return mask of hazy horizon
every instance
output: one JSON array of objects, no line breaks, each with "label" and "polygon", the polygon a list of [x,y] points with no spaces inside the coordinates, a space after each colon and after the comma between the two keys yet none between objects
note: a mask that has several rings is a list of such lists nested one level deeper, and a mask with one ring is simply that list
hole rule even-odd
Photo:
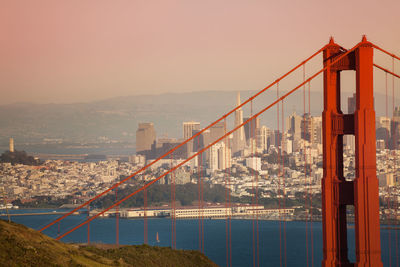
[{"label": "hazy horizon", "polygon": [[[0,14],[0,58],[0,89],[2,93],[0,105],[23,102],[42,103],[72,103],[97,101],[110,98],[134,95],[190,92],[199,91],[244,91],[261,89],[327,43],[331,35],[339,45],[349,48],[360,41],[362,35],[393,53],[400,54],[400,37],[398,33],[400,2],[396,0],[380,1],[338,1],[332,5],[319,0],[266,2],[262,1],[183,1],[171,0],[146,2],[121,0],[117,1],[92,0],[55,2],[50,0],[26,1],[4,1]],[[391,61],[384,59],[385,66],[391,68]]]}]

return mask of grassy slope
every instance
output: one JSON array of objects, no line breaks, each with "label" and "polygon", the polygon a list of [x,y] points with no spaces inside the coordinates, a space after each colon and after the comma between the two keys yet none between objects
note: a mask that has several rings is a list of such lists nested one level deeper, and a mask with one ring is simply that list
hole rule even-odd
[{"label": "grassy slope", "polygon": [[10,223],[0,220],[0,266],[161,266],[165,267],[169,266],[173,267],[184,266],[217,266],[202,254],[196,251],[191,251],[173,250],[169,248],[157,247],[153,247],[145,245],[139,246],[123,246],[116,248],[87,247],[62,243],[29,228],[15,223]]}]

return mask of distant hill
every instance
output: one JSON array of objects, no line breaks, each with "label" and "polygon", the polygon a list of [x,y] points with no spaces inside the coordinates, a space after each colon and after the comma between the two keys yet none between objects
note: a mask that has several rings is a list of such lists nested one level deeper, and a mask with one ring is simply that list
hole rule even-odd
[{"label": "distant hill", "polygon": [[[9,137],[14,137],[17,149],[24,149],[17,146],[23,143],[42,143],[44,139],[61,139],[65,142],[84,142],[88,143],[105,142],[110,139],[134,144],[138,122],[154,122],[158,137],[166,133],[171,137],[182,138],[182,122],[191,120],[200,121],[202,127],[207,125],[233,108],[236,103],[236,92],[230,91],[200,91],[202,92],[178,93],[172,93],[157,95],[146,95],[119,97],[88,103],[60,104],[41,104],[23,103],[0,106],[0,149],[7,149]],[[291,97],[284,101],[285,117],[296,110],[299,115],[303,112],[303,94],[300,90]],[[261,108],[266,106],[276,99],[276,88],[271,88],[253,102],[253,114]],[[312,114],[321,115],[323,100],[322,91],[311,92]],[[261,116],[261,123],[276,129],[276,107]],[[383,109],[385,102],[384,95],[376,94],[375,105],[378,109],[377,115],[384,115]],[[241,91],[242,102],[257,91]],[[343,111],[347,112],[347,93],[342,96]],[[250,113],[250,104],[244,110],[244,117],[248,117]],[[233,125],[234,115],[228,119],[228,124]]]},{"label": "distant hill", "polygon": [[110,248],[112,245],[91,246],[87,247],[59,242],[43,234],[21,225],[0,220],[0,266],[141,266],[145,267],[152,266],[179,267],[218,266],[198,251],[193,251],[173,250],[169,248],[159,247],[152,247],[147,245],[135,246],[123,246],[116,248]]}]

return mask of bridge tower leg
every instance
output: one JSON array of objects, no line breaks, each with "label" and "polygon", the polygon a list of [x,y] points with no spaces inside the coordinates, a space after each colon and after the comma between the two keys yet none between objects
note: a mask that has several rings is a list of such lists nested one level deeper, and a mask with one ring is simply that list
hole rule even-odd
[{"label": "bridge tower leg", "polygon": [[[364,36],[362,41],[356,49],[332,65],[328,64],[346,52],[338,45],[332,39],[324,51],[324,66],[328,66],[324,73],[324,110],[322,115],[323,119],[323,163],[322,198],[323,222],[323,259],[322,266],[382,266],[380,244],[379,205],[378,182],[376,175],[376,159],[375,116],[373,94],[373,48]],[[343,114],[340,101],[340,72],[347,70],[356,70],[356,110],[354,114]],[[355,135],[355,161],[356,174],[354,181],[346,181],[343,172],[343,135]],[[356,263],[350,263],[348,259],[346,210],[347,205],[353,205],[355,212]]]}]

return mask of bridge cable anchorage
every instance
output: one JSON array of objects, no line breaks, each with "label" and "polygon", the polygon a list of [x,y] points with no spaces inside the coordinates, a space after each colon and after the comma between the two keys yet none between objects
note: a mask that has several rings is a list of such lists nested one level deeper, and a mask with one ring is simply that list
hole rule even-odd
[{"label": "bridge cable anchorage", "polygon": [[225,114],[215,121],[211,123],[200,131],[194,135],[184,141],[164,154],[143,167],[126,178],[115,184],[106,190],[89,200],[75,208],[61,217],[51,222],[38,230],[41,232],[58,222],[64,219],[79,210],[86,206],[97,199],[103,196],[115,188],[126,182],[156,163],[162,159],[166,157],[187,143],[194,139],[198,137],[205,131],[209,129],[216,124],[235,112],[237,110],[272,87],[280,80],[281,80],[288,76],[304,64],[304,63],[309,61],[323,51],[326,47],[326,45],[310,56],[303,62],[297,65],[279,78],[279,79],[273,82],[248,99]]},{"label": "bridge cable anchorage", "polygon": [[[179,163],[172,169],[164,173],[130,194],[121,199],[117,202],[81,223],[77,225],[60,236],[55,239],[59,240],[77,229],[98,217],[117,205],[119,205],[134,195],[147,188],[171,172],[180,167],[224,138],[237,130],[252,119],[256,118],[282,100],[286,98],[303,86],[303,84],[312,80],[327,69],[329,67],[342,59],[361,45],[360,43],[351,49],[326,64],[327,65],[308,78],[306,81],[301,83],[273,102],[255,114],[250,118],[213,142],[209,144],[196,153]],[[114,188],[127,181],[139,172],[152,165],[167,155],[168,155],[200,134],[200,133],[214,125],[222,119],[222,117],[208,126],[201,131],[186,140],[159,158],[139,170],[129,177],[116,184],[95,197],[88,201],[56,220],[55,220],[38,231],[42,231],[61,220],[100,197]],[[276,83],[272,83],[272,84],[251,97],[251,99],[263,92]],[[250,98],[236,108],[232,110],[229,115],[244,104],[249,102]],[[310,58],[320,53],[325,47],[325,46],[321,49]],[[295,68],[283,76],[286,76],[297,68]]]}]

